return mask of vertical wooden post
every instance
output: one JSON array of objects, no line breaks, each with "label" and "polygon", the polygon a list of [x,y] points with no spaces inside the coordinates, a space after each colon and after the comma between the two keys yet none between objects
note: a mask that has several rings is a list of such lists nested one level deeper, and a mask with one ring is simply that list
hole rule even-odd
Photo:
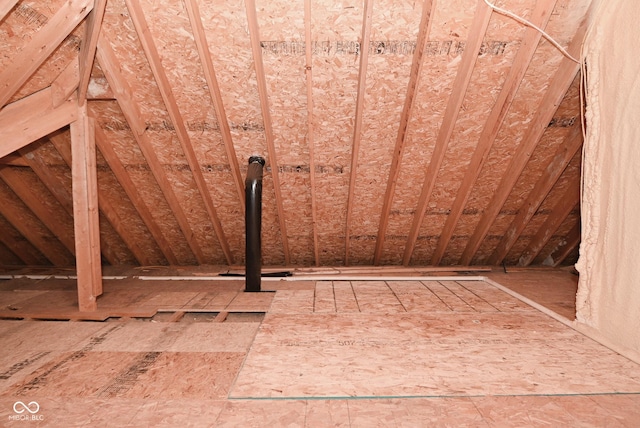
[{"label": "vertical wooden post", "polygon": [[79,311],[95,311],[97,307],[96,299],[102,292],[102,279],[100,245],[96,161],[94,121],[87,115],[86,103],[78,110],[78,120],[71,123],[72,173],[73,200],[77,279]]}]

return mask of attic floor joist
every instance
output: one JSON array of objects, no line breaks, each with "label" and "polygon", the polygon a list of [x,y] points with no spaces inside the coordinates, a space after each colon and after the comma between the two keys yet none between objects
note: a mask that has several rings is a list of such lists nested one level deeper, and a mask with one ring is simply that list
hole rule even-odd
[{"label": "attic floor joist", "polygon": [[[0,256],[4,264],[43,262],[55,247],[70,247],[68,213],[60,225],[47,219],[43,200],[58,212],[69,212],[70,170],[61,152],[70,148],[68,125],[78,119],[77,104],[85,104],[96,125],[96,169],[102,261],[113,264],[232,265],[244,259],[242,180],[249,155],[265,155],[263,250],[265,265],[439,265],[559,263],[575,262],[577,210],[560,202],[567,194],[573,203],[580,172],[579,148],[581,144],[578,65],[565,57],[536,31],[490,8],[484,0],[400,3],[387,0],[337,2],[322,0],[292,4],[283,0],[200,3],[192,1],[54,0],[46,7],[23,0],[0,9],[0,45],[8,54],[0,59],[0,122],[2,178],[24,204],[13,214],[4,211]],[[517,0],[497,3],[542,27],[574,56],[578,54],[589,11],[590,0]],[[16,185],[21,170],[40,182],[31,193]],[[30,216],[43,235],[35,236],[18,219]],[[25,146],[39,139],[36,160]]]}]

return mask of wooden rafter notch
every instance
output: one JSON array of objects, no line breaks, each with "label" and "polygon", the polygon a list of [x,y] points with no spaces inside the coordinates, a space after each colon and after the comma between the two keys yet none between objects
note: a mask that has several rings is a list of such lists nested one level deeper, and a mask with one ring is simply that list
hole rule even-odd
[{"label": "wooden rafter notch", "polygon": [[[541,37],[541,33],[535,29],[527,28],[515,58],[496,101],[489,114],[479,137],[478,142],[441,233],[431,260],[431,265],[438,265],[444,254],[474,186],[488,157],[494,142],[519,88],[520,84],[533,57]],[[543,0],[538,1],[530,19],[535,24],[542,28],[546,26],[551,16],[557,0]]]},{"label": "wooden rafter notch", "polygon": [[391,207],[400,170],[400,166],[403,156],[407,134],[408,125],[412,115],[415,98],[418,92],[418,86],[422,68],[424,53],[426,49],[426,45],[432,22],[434,0],[424,0],[415,51],[413,56],[411,70],[403,110],[400,117],[399,126],[387,183],[379,226],[374,255],[374,265],[379,265],[381,257],[386,235]]},{"label": "wooden rafter notch", "polygon": [[268,161],[271,171],[274,189],[281,235],[283,243],[283,248],[285,261],[285,265],[290,264],[290,253],[284,211],[278,167],[277,156],[275,147],[273,129],[267,90],[266,77],[262,56],[262,49],[260,43],[259,27],[257,17],[255,0],[245,0],[245,4],[255,70],[261,109],[264,124],[265,136],[269,158]]},{"label": "wooden rafter notch", "polygon": [[[538,143],[579,70],[581,65],[564,56],[553,78],[522,140],[510,162],[508,167],[490,202],[484,212],[475,230],[467,244],[458,263],[464,265],[469,265],[498,215],[521,173],[524,169]],[[576,32],[567,52],[574,57],[579,56],[580,51],[588,23],[586,17]]]},{"label": "wooden rafter notch", "polygon": [[464,99],[491,15],[492,11],[483,0],[479,0],[462,57],[453,85],[453,89],[448,101],[444,114],[443,121],[437,136],[433,153],[429,164],[426,170],[424,180],[403,256],[403,265],[407,266],[410,262],[413,252],[435,183],[438,173],[440,169]]},{"label": "wooden rafter notch", "polygon": [[169,81],[163,66],[154,40],[144,15],[142,8],[137,0],[125,0],[128,9],[152,72],[168,113],[174,126],[175,131],[191,170],[194,180],[227,262],[230,265],[234,263],[233,257],[214,204],[200,165],[181,113],[178,106]]}]

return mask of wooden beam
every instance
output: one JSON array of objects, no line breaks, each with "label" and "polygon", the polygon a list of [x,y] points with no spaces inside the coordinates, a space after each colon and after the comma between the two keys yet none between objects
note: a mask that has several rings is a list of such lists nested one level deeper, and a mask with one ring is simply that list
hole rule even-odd
[{"label": "wooden beam", "polygon": [[314,259],[316,267],[320,265],[320,253],[318,237],[317,222],[316,182],[315,163],[315,125],[313,95],[313,77],[312,70],[313,66],[311,20],[312,13],[311,8],[311,0],[305,0],[304,4],[305,8],[304,14],[305,28],[305,66],[306,82],[307,104],[307,141],[309,153],[310,175],[310,194],[311,198],[312,230],[314,250]]},{"label": "wooden beam", "polygon": [[[109,222],[136,259],[142,265],[151,265],[152,261],[148,257],[146,253],[142,249],[136,239],[130,235],[127,226],[118,213],[116,205],[109,195],[98,184],[97,189],[99,202],[98,207],[99,210]],[[72,168],[72,147],[64,142],[57,136],[52,136],[48,137],[59,153],[68,165]],[[94,126],[94,142],[96,131]]]},{"label": "wooden beam", "polygon": [[579,180],[574,180],[558,203],[554,206],[553,210],[521,255],[519,265],[528,266],[541,251],[561,224],[569,215],[579,203],[580,199],[580,184]]},{"label": "wooden beam", "polygon": [[99,39],[97,51],[97,58],[110,85],[116,96],[117,101],[148,164],[159,186],[181,229],[190,248],[199,264],[206,264],[202,250],[194,234],[181,204],[156,154],[149,136],[145,133],[146,125],[142,119],[138,106],[134,98],[133,91],[124,77],[120,72],[120,64],[112,49],[106,34],[102,32]]},{"label": "wooden beam", "polygon": [[3,182],[0,188],[0,197],[3,202],[0,206],[0,214],[31,244],[54,265],[61,266],[70,266],[73,262],[72,254],[65,251],[61,251],[61,247],[57,245],[51,245],[50,240],[41,233],[41,223],[39,219],[31,214],[27,207],[24,206],[17,196]]},{"label": "wooden beam", "polygon": [[19,0],[7,0],[0,3],[0,23],[7,17]]},{"label": "wooden beam", "polygon": [[492,11],[483,0],[479,0],[459,67],[453,85],[453,89],[448,101],[444,114],[443,121],[437,136],[431,160],[425,173],[425,177],[403,256],[403,265],[407,266],[410,262],[434,185],[442,163],[470,81],[476,60],[478,56],[488,25]]},{"label": "wooden beam", "polygon": [[51,85],[52,95],[52,105],[55,109],[63,104],[72,96],[73,92],[77,89],[79,80],[78,61],[73,59],[54,81]]},{"label": "wooden beam", "polygon": [[216,75],[208,45],[198,5],[196,0],[184,0],[185,5],[187,10],[203,70],[214,108],[228,160],[231,168],[232,175],[243,213],[245,208],[244,180],[243,180],[234,146],[229,124],[224,105],[219,84]]},{"label": "wooden beam", "polygon": [[4,157],[0,158],[0,165],[21,166],[28,166],[27,162],[20,155],[16,153],[12,153],[12,154],[7,155]]},{"label": "wooden beam", "polygon": [[48,262],[35,247],[22,236],[18,237],[14,235],[19,234],[19,233],[1,214],[0,217],[0,228],[4,231],[0,236],[0,242],[6,246],[16,257],[26,265],[39,266]]},{"label": "wooden beam", "polygon": [[250,37],[258,90],[268,153],[268,161],[271,171],[275,195],[279,223],[281,235],[283,241],[284,263],[287,266],[290,262],[290,252],[288,242],[288,236],[286,226],[277,159],[273,131],[266,80],[262,56],[262,48],[260,42],[259,28],[256,11],[255,0],[245,0],[245,5],[248,23]]},{"label": "wooden beam", "polygon": [[566,237],[563,244],[562,244],[552,252],[550,256],[553,261],[553,266],[557,267],[562,264],[571,252],[580,244],[581,240],[581,223],[579,219]]},{"label": "wooden beam", "polygon": [[374,255],[374,265],[379,265],[385,240],[389,218],[396,186],[400,170],[400,166],[403,156],[407,134],[408,125],[413,112],[414,101],[418,91],[418,86],[423,63],[423,58],[432,22],[434,0],[424,0],[422,14],[409,79],[403,110],[400,117],[399,127],[390,167],[390,171],[385,194],[380,221]]},{"label": "wooden beam", "polygon": [[50,208],[44,204],[40,195],[36,195],[31,188],[28,188],[26,184],[13,168],[4,168],[0,167],[0,177],[11,189],[17,196],[31,211],[65,247],[71,255],[75,255],[75,242],[73,236],[73,230],[69,230],[69,223],[64,223],[60,217],[52,214]]},{"label": "wooden beam", "polygon": [[[508,167],[490,202],[484,212],[460,259],[460,265],[466,265],[470,263],[501,209],[534,150],[579,70],[581,66],[572,60],[563,56],[559,66],[522,140],[510,162]],[[574,57],[579,55],[587,26],[587,19],[584,19],[573,38],[568,49],[569,54]]]},{"label": "wooden beam", "polygon": [[363,20],[359,51],[360,57],[356,103],[352,144],[350,175],[346,211],[345,234],[345,266],[349,266],[350,244],[350,226],[355,193],[355,188],[360,145],[362,134],[362,127],[364,103],[364,97],[366,90],[366,80],[371,28],[372,24],[373,4],[373,0],[366,0],[364,3]]},{"label": "wooden beam", "polygon": [[92,9],[92,0],[69,0],[64,2],[60,8],[44,27],[37,32],[31,39],[11,60],[7,62],[8,66],[0,73],[0,108],[6,104],[11,98],[60,44],[74,29]]},{"label": "wooden beam", "polygon": [[169,264],[174,265],[180,264],[170,244],[165,237],[160,228],[154,219],[150,209],[126,170],[124,166],[113,149],[100,127],[96,127],[95,132],[96,144],[112,171],[118,181],[127,195],[159,247]]},{"label": "wooden beam", "polygon": [[527,225],[553,187],[556,183],[567,166],[582,145],[582,130],[580,124],[576,123],[559,147],[554,157],[550,162],[519,210],[509,227],[505,232],[502,239],[488,260],[486,264],[495,265],[500,265]]},{"label": "wooden beam", "polygon": [[85,103],[83,107],[79,107],[78,120],[71,124],[72,171],[73,191],[74,223],[75,234],[77,281],[79,310],[84,313],[97,310],[97,298],[102,292],[102,274],[100,254],[100,241],[95,143],[94,138],[94,121],[88,116]]},{"label": "wooden beam", "polygon": [[174,126],[175,131],[191,170],[195,183],[211,222],[228,265],[234,264],[233,256],[231,252],[208,187],[181,113],[178,106],[169,81],[162,65],[158,51],[138,0],[125,0],[128,9],[152,72],[168,113]]},{"label": "wooden beam", "polygon": [[0,111],[0,151],[0,158],[5,156],[29,144],[34,141],[67,125],[77,119],[77,109],[75,100],[67,100],[57,108],[53,108],[53,96],[51,88],[47,88],[8,105]]},{"label": "wooden beam", "polygon": [[[444,254],[474,186],[488,157],[494,142],[513,101],[528,67],[537,49],[541,36],[539,31],[527,27],[519,49],[496,101],[484,125],[468,167],[439,238],[431,260],[431,265],[438,265]],[[530,20],[541,28],[545,28],[551,16],[557,0],[538,0]]]},{"label": "wooden beam", "polygon": [[[30,146],[28,150],[24,148],[19,151],[22,157],[62,207],[73,221],[73,196],[71,192],[71,188],[55,174],[53,172],[45,160],[39,152],[38,147]],[[113,265],[118,264],[118,258],[104,240],[100,240],[101,252],[106,261]]]},{"label": "wooden beam", "polygon": [[81,105],[86,102],[87,92],[92,69],[94,63],[97,44],[105,11],[107,0],[94,0],[93,9],[89,15],[86,23],[85,34],[78,59],[79,67],[78,101]]}]

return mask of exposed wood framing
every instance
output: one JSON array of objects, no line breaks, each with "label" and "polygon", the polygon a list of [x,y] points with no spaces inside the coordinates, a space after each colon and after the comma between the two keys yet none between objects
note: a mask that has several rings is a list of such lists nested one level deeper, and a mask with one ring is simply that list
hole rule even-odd
[{"label": "exposed wood framing", "polygon": [[151,214],[151,211],[145,202],[137,187],[133,182],[127,171],[110,144],[107,141],[103,131],[100,127],[96,127],[95,132],[95,138],[96,144],[118,181],[136,209],[142,220],[155,240],[158,246],[167,260],[172,265],[178,265],[178,260],[169,243]]},{"label": "exposed wood framing", "polygon": [[207,84],[214,107],[214,111],[217,119],[228,160],[231,168],[231,172],[241,205],[243,213],[245,208],[244,182],[241,173],[225,109],[219,84],[216,75],[208,45],[198,5],[195,0],[184,0],[197,48]]},{"label": "exposed wood framing", "polygon": [[315,266],[320,266],[320,255],[317,226],[316,178],[315,167],[314,142],[314,130],[313,93],[313,75],[312,70],[313,66],[312,49],[311,16],[311,0],[305,0],[305,14],[304,18],[305,24],[305,66],[307,99],[307,140],[309,153],[310,175],[311,212],[312,218],[314,253]]},{"label": "exposed wood framing", "polygon": [[111,48],[110,43],[103,31],[99,39],[97,51],[97,58],[113,91],[116,95],[117,101],[148,164],[176,219],[198,263],[202,264],[206,262],[203,254],[189,223],[185,213],[165,172],[156,154],[150,139],[145,132],[146,126],[141,117],[139,109],[134,99],[133,92],[127,81],[120,73],[120,65]]},{"label": "exposed wood framing", "polygon": [[[11,233],[2,233],[0,236],[0,242],[6,246],[8,250],[12,252],[17,258],[27,265],[38,265],[43,262],[32,252],[37,251],[28,241],[22,240],[18,241]],[[9,222],[0,216],[0,224]]]},{"label": "exposed wood framing", "polygon": [[[127,226],[118,213],[116,207],[116,203],[101,187],[97,185],[97,192],[99,201],[98,206],[99,210],[109,222],[118,234],[137,260],[142,265],[150,265],[151,263],[137,241],[134,238],[127,230]],[[49,139],[56,148],[69,167],[73,167],[72,151],[71,147],[60,140],[58,136],[50,136]],[[95,143],[95,129],[93,132],[93,138]]]},{"label": "exposed wood framing", "polygon": [[427,169],[417,207],[413,219],[403,257],[403,265],[407,266],[410,262],[420,229],[436,179],[446,152],[466,91],[470,81],[476,60],[486,32],[492,11],[483,0],[478,0],[478,4],[456,77],[453,84],[453,89],[448,101],[445,111],[442,124],[439,130],[431,160]]},{"label": "exposed wood framing", "polygon": [[[517,180],[527,163],[535,147],[551,120],[564,96],[580,69],[580,65],[570,59],[563,57],[561,62],[528,128],[500,183],[489,204],[483,214],[460,259],[460,264],[466,265],[470,263],[504,204]],[[573,56],[579,56],[580,51],[587,25],[586,18],[578,29],[572,40],[568,49],[569,54]]]},{"label": "exposed wood framing", "polygon": [[94,0],[94,4],[92,12],[88,16],[84,39],[78,59],[79,69],[78,100],[81,104],[85,102],[90,78],[95,56],[99,34],[101,30],[101,26],[105,11],[107,0]]},{"label": "exposed wood framing", "polygon": [[92,9],[92,0],[70,0],[63,3],[61,7],[42,29],[35,34],[22,51],[18,52],[20,60],[14,58],[0,75],[0,107],[4,106],[37,69],[84,18]]},{"label": "exposed wood framing", "polygon": [[25,166],[29,166],[26,162],[20,155],[16,153],[12,153],[2,158],[0,158],[0,165]]},{"label": "exposed wood framing", "polygon": [[80,312],[97,310],[97,297],[102,294],[102,273],[100,253],[100,240],[98,206],[96,159],[94,139],[94,121],[87,115],[86,104],[79,109],[79,119],[71,124],[72,169],[74,218],[76,250],[77,283],[79,308]]},{"label": "exposed wood framing", "polygon": [[20,0],[7,0],[1,3],[0,4],[0,22],[2,22],[6,16],[10,13],[13,8],[18,2]]},{"label": "exposed wood framing", "polygon": [[206,210],[228,264],[234,264],[233,256],[226,238],[214,204],[200,165],[182,116],[174,96],[169,81],[162,65],[158,51],[145,18],[143,10],[137,0],[125,0],[130,14],[161,95],[175,129],[176,134],[181,145]]},{"label": "exposed wood framing", "polygon": [[53,109],[53,97],[51,87],[43,90],[8,105],[0,111],[0,149],[0,158],[27,145],[36,140],[69,124],[77,118],[77,108],[75,100],[68,100],[58,107]]},{"label": "exposed wood framing", "polygon": [[556,267],[560,266],[569,255],[579,244],[581,240],[581,224],[579,220],[566,237],[564,241],[564,244],[559,246],[556,250],[552,252],[550,256],[553,261],[553,266]]},{"label": "exposed wood framing", "polygon": [[364,97],[366,90],[366,81],[368,58],[373,9],[373,0],[366,0],[364,6],[362,32],[360,43],[361,48],[359,52],[360,56],[356,102],[352,142],[350,174],[347,200],[345,234],[345,265],[349,266],[350,242],[350,226],[354,200],[356,179],[362,130],[362,125],[364,105]]},{"label": "exposed wood framing", "polygon": [[400,119],[399,127],[390,167],[390,171],[384,198],[376,244],[374,255],[374,265],[378,265],[382,254],[388,223],[391,208],[398,178],[400,171],[400,166],[403,156],[407,134],[408,125],[412,115],[414,102],[418,89],[419,80],[421,73],[423,61],[423,56],[425,51],[432,20],[433,12],[434,0],[424,0],[420,25],[413,57],[410,75],[404,104]]},{"label": "exposed wood framing", "polygon": [[504,234],[502,239],[488,260],[487,264],[500,265],[517,240],[528,223],[536,212],[559,178],[582,144],[582,131],[581,126],[577,123],[558,148],[557,152],[528,196],[509,227]]},{"label": "exposed wood framing", "polygon": [[[474,185],[480,174],[483,166],[489,155],[492,146],[513,101],[523,78],[536,50],[542,34],[535,29],[527,28],[519,50],[515,57],[511,68],[499,95],[485,123],[477,145],[446,221],[431,259],[431,265],[439,264],[465,207]],[[551,16],[557,0],[540,0],[536,5],[530,20],[541,28],[545,28]]]},{"label": "exposed wood framing", "polygon": [[259,28],[256,10],[255,0],[245,0],[245,5],[255,69],[261,109],[265,134],[269,158],[267,161],[271,169],[273,183],[281,235],[283,243],[283,248],[285,265],[290,264],[290,253],[284,211],[279,175],[278,165],[274,141],[273,129],[268,97],[267,87],[262,55],[262,49],[260,42]]},{"label": "exposed wood framing", "polygon": [[77,60],[72,60],[51,85],[52,95],[52,104],[55,109],[60,106],[70,98],[78,86],[79,72]]},{"label": "exposed wood framing", "polygon": [[561,224],[578,205],[580,192],[578,181],[573,181],[563,196],[554,207],[552,212],[545,221],[522,254],[519,264],[527,266],[531,263],[544,247]]},{"label": "exposed wood framing", "polygon": [[67,226],[59,217],[51,215],[48,208],[36,194],[29,188],[16,171],[10,168],[4,168],[0,167],[0,177],[32,212],[66,248],[71,255],[75,254],[75,243],[72,231],[68,230]]}]

